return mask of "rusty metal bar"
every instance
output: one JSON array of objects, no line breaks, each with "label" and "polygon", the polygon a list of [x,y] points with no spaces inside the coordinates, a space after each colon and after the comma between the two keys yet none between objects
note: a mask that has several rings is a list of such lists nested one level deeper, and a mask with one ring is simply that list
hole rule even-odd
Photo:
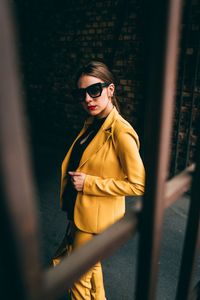
[{"label": "rusty metal bar", "polygon": [[138,219],[136,214],[131,210],[128,215],[110,227],[104,232],[94,237],[91,241],[79,248],[75,251],[59,265],[54,269],[52,268],[47,271],[44,278],[45,289],[44,292],[44,299],[54,299],[54,297],[61,295],[66,289],[70,287],[75,280],[76,280],[92,266],[98,261],[103,259],[107,257],[122,244],[133,236],[137,229]]},{"label": "rusty metal bar", "polygon": [[177,57],[178,49],[179,32],[182,3],[180,0],[172,0],[168,1],[164,1],[154,2],[144,1],[146,12],[145,21],[146,19],[146,43],[145,47],[147,52],[146,55],[147,74],[146,81],[146,99],[147,105],[145,122],[146,126],[145,152],[144,156],[147,176],[146,177],[146,186],[141,221],[138,257],[138,263],[136,293],[136,299],[140,300],[155,299],[161,234],[163,219],[163,214],[165,206],[164,201],[164,192],[165,184],[168,174],[169,153],[171,136],[173,108],[174,104],[174,95],[176,80]]},{"label": "rusty metal bar", "polygon": [[[177,293],[176,300],[185,300],[189,299],[190,294],[191,290],[191,285],[194,266],[195,261],[200,250],[200,198],[199,200],[200,194],[199,188],[200,184],[200,134],[199,135],[198,140],[196,170],[192,186],[190,207],[189,209],[189,213],[186,231],[184,246],[181,264]],[[200,129],[199,132],[200,133]]]},{"label": "rusty metal bar", "polygon": [[[138,225],[138,214],[142,207],[136,207],[136,213],[134,208],[121,220],[112,226],[103,233],[97,236],[89,243],[78,249],[62,262],[61,265],[54,269],[50,268],[44,275],[44,284],[45,284],[43,296],[44,298],[49,300],[61,295],[64,291],[88,269],[98,261],[104,259],[120,246],[120,245],[133,236],[137,229]],[[165,208],[169,207],[174,202],[186,191],[185,186],[189,189],[191,184],[192,175],[191,174],[195,166],[191,166],[178,175],[167,182],[165,188],[165,197],[164,195]]]},{"label": "rusty metal bar", "polygon": [[[26,141],[26,124],[22,107],[21,94],[21,89],[19,81],[19,74],[15,47],[16,43],[14,28],[12,21],[14,19],[9,6],[10,1],[2,0],[0,3],[0,97],[0,161],[1,187],[3,196],[1,200],[1,206],[5,214],[4,219],[7,223],[8,232],[4,232],[4,236],[0,239],[4,238],[4,244],[6,248],[5,255],[2,259],[8,262],[7,266],[11,274],[19,285],[10,283],[11,288],[15,289],[16,296],[15,299],[36,299],[40,284],[40,271],[39,260],[37,224],[34,189],[32,184],[33,180],[31,172],[29,152]],[[9,265],[10,259],[10,252],[15,259],[15,265]],[[21,290],[19,293],[20,286]]]},{"label": "rusty metal bar", "polygon": [[168,208],[169,207],[186,192],[189,190],[192,182],[192,176],[195,169],[195,165],[193,164],[187,168],[176,176],[174,177],[170,180],[166,182],[165,187],[165,191],[164,204],[165,208]]}]

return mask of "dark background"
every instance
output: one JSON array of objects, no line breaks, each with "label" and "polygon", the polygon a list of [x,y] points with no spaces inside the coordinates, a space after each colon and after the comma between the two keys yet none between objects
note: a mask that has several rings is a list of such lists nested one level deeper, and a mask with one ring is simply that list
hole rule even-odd
[{"label": "dark background", "polygon": [[[53,1],[42,0],[38,1],[28,1],[14,0],[14,8],[16,13],[19,35],[19,45],[27,113],[30,125],[30,138],[34,153],[44,147],[54,149],[63,157],[67,148],[81,127],[85,116],[81,108],[71,96],[71,90],[74,86],[74,75],[78,68],[83,64],[92,59],[103,59],[111,68],[116,78],[117,93],[119,100],[122,115],[132,124],[138,133],[142,143],[144,135],[143,129],[144,127],[143,120],[145,108],[144,87],[145,66],[144,59],[145,48],[144,31],[144,16],[143,1],[134,0],[124,1],[90,1],[86,0],[72,1],[61,0]],[[178,80],[175,101],[174,127],[172,139],[172,150],[171,175],[183,169],[193,158],[195,151],[199,110],[200,81],[199,68],[199,30],[200,8],[199,2],[194,0],[185,2],[183,10],[179,55]]]}]

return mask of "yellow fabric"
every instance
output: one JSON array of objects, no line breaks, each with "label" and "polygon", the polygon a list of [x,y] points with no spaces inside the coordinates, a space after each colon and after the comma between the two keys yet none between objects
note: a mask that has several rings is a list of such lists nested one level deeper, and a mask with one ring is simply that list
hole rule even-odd
[{"label": "yellow fabric", "polygon": [[72,245],[66,245],[68,246],[64,248],[63,252],[59,255],[56,256],[52,258],[52,264],[55,268],[58,264],[60,264],[62,260],[72,252]]},{"label": "yellow fabric", "polygon": [[[113,109],[92,141],[85,150],[82,157],[77,171],[87,174],[84,185],[84,192],[78,192],[75,205],[74,214],[74,220],[76,227],[85,232],[92,233],[99,233],[107,227],[112,224],[123,216],[125,211],[124,195],[141,195],[144,193],[145,173],[143,164],[139,154],[139,140],[137,134],[128,122],[120,116],[115,107]],[[62,164],[61,189],[61,203],[62,201],[62,196],[66,183],[67,168],[73,145],[71,146]],[[90,117],[86,122],[84,127],[74,142],[83,134],[92,121]]]},{"label": "yellow fabric", "polygon": [[[70,295],[72,300],[105,300],[105,293],[104,289],[103,280],[102,270],[100,262],[98,262],[74,284],[70,290],[71,291]],[[94,235],[90,233],[83,232],[79,230],[77,230],[75,234],[75,237],[73,245],[73,250],[92,239]]]}]

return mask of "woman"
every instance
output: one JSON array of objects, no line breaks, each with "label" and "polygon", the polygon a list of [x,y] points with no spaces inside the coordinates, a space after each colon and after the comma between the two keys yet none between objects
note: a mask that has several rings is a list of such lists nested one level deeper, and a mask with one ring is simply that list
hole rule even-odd
[{"label": "woman", "polygon": [[[74,92],[75,101],[80,102],[90,117],[86,121],[84,126],[69,150],[62,164],[61,193],[61,205],[63,209],[67,211],[68,218],[72,221],[75,227],[75,234],[73,244],[73,249],[78,247],[115,222],[123,216],[125,212],[125,195],[142,195],[144,192],[144,180],[145,174],[143,164],[139,154],[139,142],[137,134],[128,122],[120,116],[115,95],[115,87],[113,77],[106,65],[101,62],[93,61],[86,66],[82,68],[78,74],[76,84],[77,88]],[[79,281],[74,284],[71,290],[71,298],[78,300],[86,300],[93,299],[104,300],[105,296],[101,264],[97,263],[94,267],[89,270]]]}]

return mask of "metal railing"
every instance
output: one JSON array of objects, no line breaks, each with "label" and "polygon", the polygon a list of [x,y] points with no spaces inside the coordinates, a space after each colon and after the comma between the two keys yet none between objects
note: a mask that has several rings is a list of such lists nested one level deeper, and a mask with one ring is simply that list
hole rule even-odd
[{"label": "metal railing", "polygon": [[[194,165],[186,169],[182,173],[167,181],[170,150],[170,142],[174,95],[176,79],[177,53],[182,2],[178,0],[151,2],[150,8],[147,0],[145,4],[147,14],[148,34],[151,38],[148,50],[146,95],[147,105],[145,121],[147,125],[145,149],[149,151],[145,155],[145,162],[147,177],[145,194],[140,211],[131,210],[125,217],[97,236],[91,241],[75,251],[54,269],[42,270],[40,260],[37,219],[35,203],[34,180],[32,176],[28,146],[26,140],[26,125],[21,98],[21,93],[17,60],[15,52],[15,38],[14,28],[7,1],[0,2],[0,101],[0,167],[1,175],[0,188],[2,201],[0,205],[2,213],[0,221],[1,233],[5,236],[11,232],[6,249],[2,248],[0,253],[5,256],[6,266],[8,271],[1,282],[0,294],[7,293],[15,299],[33,300],[56,299],[82,274],[96,262],[108,256],[123,243],[130,238],[139,230],[139,243],[136,293],[135,300],[156,299],[157,267],[162,229],[163,212],[185,192],[192,186],[191,202],[177,296],[177,300],[189,299],[193,267],[197,251],[199,247],[199,208],[200,162],[198,157],[193,181]],[[11,272],[15,279],[15,283],[10,290],[6,289]],[[150,17],[152,13],[155,17],[152,21]],[[9,259],[11,252],[14,259]],[[197,153],[200,153],[199,147]]]}]

